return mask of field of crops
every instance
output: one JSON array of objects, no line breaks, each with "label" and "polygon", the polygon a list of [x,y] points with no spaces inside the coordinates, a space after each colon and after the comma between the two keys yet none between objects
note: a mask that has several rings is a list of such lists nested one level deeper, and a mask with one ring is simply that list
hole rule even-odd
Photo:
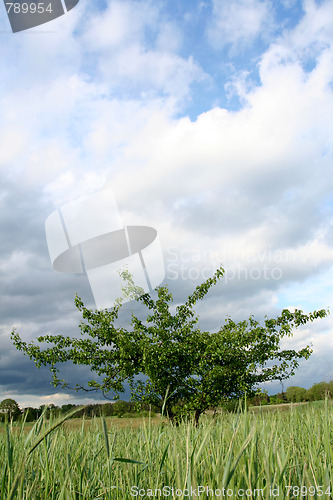
[{"label": "field of crops", "polygon": [[332,486],[333,474],[333,407],[328,401],[321,404],[296,406],[285,412],[276,411],[251,413],[246,411],[237,414],[225,413],[215,418],[205,416],[197,428],[190,423],[184,423],[176,427],[161,419],[146,420],[119,426],[115,419],[96,418],[92,421],[68,422],[37,422],[33,427],[4,425],[0,428],[0,499],[83,499],[178,498],[291,498],[333,498]]}]

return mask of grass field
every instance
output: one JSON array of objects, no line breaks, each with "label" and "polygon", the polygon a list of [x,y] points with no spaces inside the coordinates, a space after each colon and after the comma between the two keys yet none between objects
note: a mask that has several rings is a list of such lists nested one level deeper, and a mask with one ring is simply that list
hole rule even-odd
[{"label": "grass field", "polygon": [[332,498],[333,458],[333,405],[327,403],[293,406],[287,411],[241,412],[237,414],[226,413],[213,418],[205,415],[197,429],[190,423],[184,423],[176,427],[159,417],[152,419],[132,419],[98,418],[88,421],[68,418],[67,422],[37,422],[33,427],[4,425],[0,434],[0,499],[87,499],[174,498],[261,498],[269,499]]}]

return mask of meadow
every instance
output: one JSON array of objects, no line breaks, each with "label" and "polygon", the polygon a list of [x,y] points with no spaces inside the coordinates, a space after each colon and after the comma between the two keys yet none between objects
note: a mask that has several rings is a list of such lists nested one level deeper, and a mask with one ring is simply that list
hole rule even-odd
[{"label": "meadow", "polygon": [[161,417],[138,419],[95,418],[90,420],[71,419],[72,413],[57,421],[45,421],[42,417],[33,425],[24,424],[3,424],[0,429],[0,500],[18,499],[22,500],[83,499],[87,500],[149,498],[262,498],[267,499],[332,498],[333,462],[333,405],[328,401],[290,407],[289,411],[267,410],[253,412],[246,409],[233,413],[223,413],[214,417],[210,415],[204,416],[196,428],[190,421],[174,426]]}]

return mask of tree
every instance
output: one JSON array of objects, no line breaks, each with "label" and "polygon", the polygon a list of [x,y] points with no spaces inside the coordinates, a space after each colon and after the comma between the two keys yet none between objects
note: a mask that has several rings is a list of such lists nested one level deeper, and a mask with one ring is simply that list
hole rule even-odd
[{"label": "tree", "polygon": [[21,411],[18,404],[15,400],[11,399],[4,399],[0,404],[0,414],[2,418],[0,419],[4,420],[6,416],[7,414],[9,419],[10,420],[15,420],[21,415]]},{"label": "tree", "polygon": [[313,385],[311,388],[306,391],[306,399],[310,401],[316,401],[325,399],[326,396],[331,396],[331,392],[330,391],[331,387],[330,383],[324,382],[324,381]]},{"label": "tree", "polygon": [[102,413],[104,417],[114,416],[114,407],[113,409],[114,403],[105,403],[107,404],[103,404],[102,409]]},{"label": "tree", "polygon": [[258,390],[254,396],[248,399],[248,402],[253,406],[267,405],[270,400],[270,399],[267,393],[267,391],[261,389],[259,390]]},{"label": "tree", "polygon": [[291,386],[287,388],[286,393],[286,397],[288,401],[293,402],[300,402],[305,400],[306,392],[308,392],[304,388],[296,386]]},{"label": "tree", "polygon": [[[102,380],[91,379],[87,387],[76,385],[75,390],[101,390],[106,397],[113,392],[117,398],[124,389],[124,384],[129,382],[133,400],[163,408],[173,421],[179,416],[193,414],[196,422],[204,411],[211,407],[215,408],[228,399],[241,397],[246,393],[252,395],[259,384],[272,380],[283,380],[293,375],[301,359],[308,359],[312,351],[308,345],[300,350],[280,350],[279,343],[283,337],[292,335],[292,330],[308,322],[328,315],[326,310],[315,311],[307,315],[300,310],[294,312],[284,309],[278,318],[264,320],[262,325],[252,316],[247,320],[236,323],[229,317],[217,332],[202,331],[197,327],[198,319],[193,310],[196,303],[204,298],[210,289],[225,273],[221,266],[213,276],[197,287],[184,304],[177,306],[173,315],[170,308],[174,299],[166,286],[157,287],[157,300],[137,290],[128,271],[123,271],[122,275],[125,280],[124,295],[135,299],[146,307],[148,314],[143,320],[132,313],[131,329],[115,326],[123,302],[118,301],[111,310],[94,310],[86,308],[80,298],[76,297],[76,307],[81,311],[83,319],[79,326],[82,337],[75,338],[58,335],[47,335],[36,338],[40,344],[53,344],[43,350],[33,342],[27,345],[14,329],[11,336],[15,347],[34,360],[37,367],[48,366],[53,374],[54,386],[70,387],[67,381],[58,378],[59,364],[71,361],[75,364],[88,365]],[[139,374],[146,376],[140,379]]]},{"label": "tree", "polygon": [[31,422],[37,420],[38,416],[38,410],[32,407],[26,407],[23,412],[26,420],[26,422]]},{"label": "tree", "polygon": [[67,404],[65,404],[61,406],[61,413],[66,414],[64,413],[68,412],[77,406],[79,406],[74,404],[69,403]]},{"label": "tree", "polygon": [[113,405],[113,414],[118,417],[123,417],[125,413],[129,413],[130,409],[130,404],[122,400],[117,400]]}]

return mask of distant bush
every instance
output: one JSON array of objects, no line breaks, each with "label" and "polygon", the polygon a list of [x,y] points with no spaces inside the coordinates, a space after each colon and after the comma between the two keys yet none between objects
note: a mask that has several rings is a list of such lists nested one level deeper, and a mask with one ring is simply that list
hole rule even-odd
[{"label": "distant bush", "polygon": [[286,389],[286,397],[289,402],[300,402],[305,401],[306,393],[308,392],[304,388],[296,386],[292,386]]},{"label": "distant bush", "polygon": [[23,409],[23,418],[27,419],[26,420],[26,422],[32,422],[38,419],[38,410],[34,408],[30,407]]},{"label": "distant bush", "polygon": [[316,401],[325,399],[325,397],[331,398],[333,394],[333,381],[329,381],[331,382],[321,382],[317,384],[314,384],[311,388],[306,391],[306,395],[305,396],[308,401]]}]

